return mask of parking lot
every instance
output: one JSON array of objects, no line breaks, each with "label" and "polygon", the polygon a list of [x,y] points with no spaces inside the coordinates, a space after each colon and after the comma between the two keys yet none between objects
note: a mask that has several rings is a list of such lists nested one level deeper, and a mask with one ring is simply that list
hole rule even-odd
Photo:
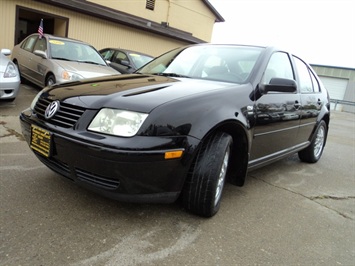
[{"label": "parking lot", "polygon": [[0,102],[0,265],[257,265],[354,265],[355,253],[355,115],[350,113],[332,112],[328,140],[321,160],[315,164],[301,163],[296,155],[249,173],[244,187],[226,186],[220,211],[212,218],[206,219],[187,213],[178,203],[169,205],[129,204],[112,201],[73,185],[41,164],[22,138],[18,117],[19,112],[28,107],[39,89],[24,83],[17,99],[13,102]]}]

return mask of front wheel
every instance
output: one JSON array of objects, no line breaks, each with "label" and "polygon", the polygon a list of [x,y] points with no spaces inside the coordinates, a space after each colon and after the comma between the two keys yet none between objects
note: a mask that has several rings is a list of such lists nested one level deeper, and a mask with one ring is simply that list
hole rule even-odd
[{"label": "front wheel", "polygon": [[26,84],[27,80],[23,77],[20,71],[19,65],[17,61],[13,61],[16,66],[20,77],[21,83],[22,84]]},{"label": "front wheel", "polygon": [[310,163],[314,163],[318,161],[322,155],[326,140],[327,134],[327,127],[326,123],[322,120],[319,124],[315,133],[315,135],[310,145],[306,148],[297,153],[300,159],[300,160]]},{"label": "front wheel", "polygon": [[182,196],[184,206],[187,210],[204,217],[210,217],[216,214],[220,207],[221,197],[225,182],[231,155],[232,137],[226,133],[220,132],[208,139],[203,143],[190,173],[186,181]]},{"label": "front wheel", "polygon": [[46,80],[46,84],[44,85],[49,86],[50,86],[56,83],[55,77],[53,75],[49,75]]}]

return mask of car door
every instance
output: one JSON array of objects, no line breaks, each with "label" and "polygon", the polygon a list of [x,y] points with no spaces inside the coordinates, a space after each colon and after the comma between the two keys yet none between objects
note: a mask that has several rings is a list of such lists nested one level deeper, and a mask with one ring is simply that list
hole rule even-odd
[{"label": "car door", "polygon": [[31,63],[33,56],[33,49],[38,37],[37,35],[33,35],[33,36],[28,37],[25,42],[21,45],[21,48],[17,59],[18,61],[21,74],[22,75],[27,79],[31,81],[32,80],[32,76]]},{"label": "car door", "polygon": [[[293,92],[268,92],[256,100],[254,108],[256,115],[256,119],[255,123],[253,141],[251,149],[251,164],[257,164],[261,161],[268,160],[284,151],[297,144],[297,137],[300,120],[299,112],[300,102],[300,94]],[[274,52],[271,56],[263,75],[263,77],[259,85],[268,84],[274,78],[295,79],[293,70],[289,55],[283,52]]]},{"label": "car door", "polygon": [[130,73],[134,71],[134,68],[131,67],[130,61],[127,55],[124,51],[119,50],[118,49],[112,57],[111,66],[117,70],[121,73]]},{"label": "car door", "polygon": [[308,140],[316,124],[318,115],[321,110],[324,100],[320,89],[320,85],[316,77],[312,71],[307,64],[297,57],[293,56],[297,72],[298,88],[299,86],[302,107],[300,111],[300,127],[298,137],[298,142],[302,143]]},{"label": "car door", "polygon": [[45,85],[45,76],[47,72],[48,66],[48,59],[37,55],[34,52],[37,51],[41,51],[47,54],[47,42],[45,37],[37,39],[33,49],[33,52],[31,59],[29,62],[29,69],[30,67],[32,77],[38,82],[44,85]]}]

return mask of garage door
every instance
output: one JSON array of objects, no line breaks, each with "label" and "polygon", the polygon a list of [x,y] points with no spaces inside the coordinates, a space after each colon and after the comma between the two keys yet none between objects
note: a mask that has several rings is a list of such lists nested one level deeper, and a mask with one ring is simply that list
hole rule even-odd
[{"label": "garage door", "polygon": [[[327,89],[329,93],[331,99],[335,100],[336,99],[340,100],[344,100],[344,97],[345,93],[348,83],[349,79],[345,79],[337,78],[320,76],[320,78],[324,85]],[[341,111],[343,106],[338,104],[336,108],[336,109]],[[331,109],[335,110],[334,109],[334,105],[332,102]]]}]

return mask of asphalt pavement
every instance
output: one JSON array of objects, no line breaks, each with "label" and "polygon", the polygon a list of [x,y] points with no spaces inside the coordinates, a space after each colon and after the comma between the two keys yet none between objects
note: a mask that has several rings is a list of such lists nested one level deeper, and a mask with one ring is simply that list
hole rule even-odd
[{"label": "asphalt pavement", "polygon": [[20,111],[28,107],[39,89],[26,84],[21,86],[20,94],[14,102],[0,102],[0,265],[179,265],[355,265],[355,114],[333,111],[331,118],[328,141],[321,159],[317,164],[301,163],[296,155],[249,173],[244,187],[226,186],[220,210],[216,216],[206,219],[187,213],[178,203],[169,205],[131,204],[122,203],[107,199],[78,187],[67,181],[41,164],[28,147],[22,137],[18,117]]}]

